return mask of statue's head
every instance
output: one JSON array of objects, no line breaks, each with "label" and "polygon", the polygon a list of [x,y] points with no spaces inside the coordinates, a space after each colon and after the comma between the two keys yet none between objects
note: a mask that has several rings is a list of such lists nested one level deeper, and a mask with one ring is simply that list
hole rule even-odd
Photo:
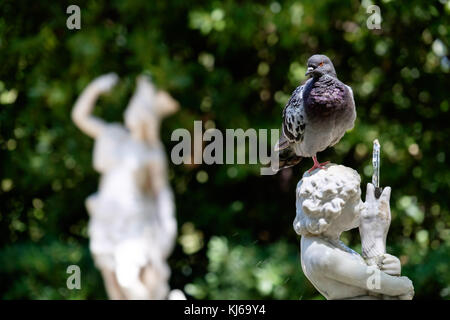
[{"label": "statue's head", "polygon": [[146,127],[153,126],[163,118],[176,112],[179,108],[179,103],[175,100],[165,91],[156,89],[149,77],[141,75],[137,78],[135,91],[125,112],[125,124],[132,133],[145,131]]},{"label": "statue's head", "polygon": [[326,231],[330,228],[334,228],[338,233],[352,229],[359,226],[359,212],[361,211],[363,203],[361,200],[360,177],[356,171],[350,168],[341,165],[329,164],[325,169],[313,171],[312,173],[305,173],[297,186],[296,193],[296,217],[294,221],[294,228],[297,234],[302,235],[319,235]]}]

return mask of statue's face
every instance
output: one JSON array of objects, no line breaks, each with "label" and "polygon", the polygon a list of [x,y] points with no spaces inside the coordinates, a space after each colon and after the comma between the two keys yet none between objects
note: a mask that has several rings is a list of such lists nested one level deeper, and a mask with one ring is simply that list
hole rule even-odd
[{"label": "statue's face", "polygon": [[360,223],[360,214],[363,204],[362,200],[361,200],[359,195],[352,198],[354,199],[349,200],[343,210],[340,223],[343,228],[343,231],[347,231],[359,227]]},{"label": "statue's face", "polygon": [[162,116],[167,116],[174,113],[179,109],[179,105],[177,101],[170,96],[167,92],[161,90],[157,92],[155,99],[155,104],[159,114]]}]

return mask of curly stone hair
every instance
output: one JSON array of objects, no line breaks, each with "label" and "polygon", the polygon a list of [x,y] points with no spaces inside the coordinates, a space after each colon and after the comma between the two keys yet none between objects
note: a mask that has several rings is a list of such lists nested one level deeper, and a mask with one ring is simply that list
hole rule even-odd
[{"label": "curly stone hair", "polygon": [[305,173],[297,185],[296,194],[296,217],[293,224],[297,234],[302,235],[318,235],[324,232],[329,226],[332,221],[339,216],[348,200],[355,198],[359,199],[361,195],[360,184],[361,180],[359,174],[353,169],[339,165],[328,165],[327,169],[314,172],[313,174]]}]

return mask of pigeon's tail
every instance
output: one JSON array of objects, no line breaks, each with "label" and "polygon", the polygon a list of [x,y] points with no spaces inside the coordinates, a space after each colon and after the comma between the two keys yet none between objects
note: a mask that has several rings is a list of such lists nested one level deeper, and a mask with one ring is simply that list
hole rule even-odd
[{"label": "pigeon's tail", "polygon": [[278,155],[279,157],[278,166],[276,166],[276,163],[271,163],[271,166],[273,171],[277,171],[293,166],[297,164],[301,161],[303,157],[297,155],[291,147],[289,147],[284,149],[280,150]]}]

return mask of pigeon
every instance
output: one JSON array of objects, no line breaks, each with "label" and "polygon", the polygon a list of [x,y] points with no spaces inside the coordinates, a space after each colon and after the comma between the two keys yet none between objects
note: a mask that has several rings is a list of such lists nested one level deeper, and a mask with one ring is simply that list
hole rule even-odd
[{"label": "pigeon", "polygon": [[281,137],[273,150],[279,153],[279,164],[275,168],[272,162],[272,169],[276,171],[296,165],[305,157],[312,157],[314,162],[313,167],[308,172],[318,169],[323,169],[328,162],[318,163],[316,154],[338,143],[347,131],[353,128],[356,117],[355,103],[352,89],[340,81],[337,77],[335,69],[330,59],[326,55],[315,54],[308,59],[306,76],[312,76],[305,83],[295,89],[283,110],[283,120]]}]

